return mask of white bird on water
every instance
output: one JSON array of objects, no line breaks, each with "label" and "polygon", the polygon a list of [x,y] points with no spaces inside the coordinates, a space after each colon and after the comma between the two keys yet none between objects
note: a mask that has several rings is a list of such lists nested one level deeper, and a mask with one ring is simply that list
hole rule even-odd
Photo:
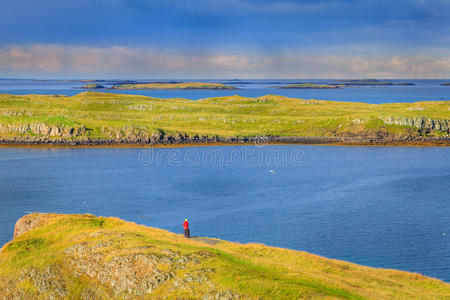
[{"label": "white bird on water", "polygon": [[273,169],[269,170],[269,173],[274,174],[275,174],[275,170],[271,170]]}]

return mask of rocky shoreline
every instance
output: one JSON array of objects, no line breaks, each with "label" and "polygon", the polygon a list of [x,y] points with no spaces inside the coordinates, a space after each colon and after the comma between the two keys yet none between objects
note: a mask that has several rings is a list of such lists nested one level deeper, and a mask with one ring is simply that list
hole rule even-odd
[{"label": "rocky shoreline", "polygon": [[184,134],[172,135],[165,135],[146,137],[138,137],[126,139],[121,138],[115,139],[95,139],[87,137],[81,137],[72,139],[53,137],[40,137],[36,136],[28,137],[0,137],[0,145],[5,146],[56,146],[67,147],[88,146],[97,147],[105,146],[118,147],[122,146],[131,147],[158,146],[206,146],[229,145],[257,145],[261,146],[265,145],[276,144],[323,145],[350,145],[373,146],[379,145],[392,146],[450,146],[450,137],[446,136],[442,137],[412,136],[401,136],[389,135],[381,132],[376,134],[358,135],[347,135],[335,137],[310,137],[276,136],[242,137],[198,136],[189,136]]}]

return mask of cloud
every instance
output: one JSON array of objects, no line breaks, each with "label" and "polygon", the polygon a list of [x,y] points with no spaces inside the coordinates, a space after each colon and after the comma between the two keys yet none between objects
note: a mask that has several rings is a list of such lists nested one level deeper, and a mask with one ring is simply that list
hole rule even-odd
[{"label": "cloud", "polygon": [[387,53],[381,55],[359,54],[352,54],[344,49],[330,49],[319,52],[287,50],[282,53],[253,55],[215,51],[200,54],[177,52],[155,48],[107,47],[74,46],[72,47],[54,44],[38,44],[29,46],[5,46],[0,49],[0,74],[15,74],[21,76],[57,76],[62,74],[73,77],[90,76],[157,78],[223,78],[227,77],[274,78],[358,78],[366,77],[387,78],[450,78],[450,58],[447,51],[430,50],[429,55],[425,53],[405,56],[394,55]]}]

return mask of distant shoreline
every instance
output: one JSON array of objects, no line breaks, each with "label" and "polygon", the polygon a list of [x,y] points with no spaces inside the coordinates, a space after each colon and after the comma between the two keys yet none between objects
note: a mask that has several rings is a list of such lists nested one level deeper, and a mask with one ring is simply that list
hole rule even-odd
[{"label": "distant shoreline", "polygon": [[338,138],[326,137],[233,137],[223,138],[219,137],[195,140],[196,141],[176,141],[146,142],[86,139],[82,140],[73,140],[40,138],[23,140],[16,137],[11,139],[5,138],[0,138],[0,147],[17,148],[17,147],[30,148],[124,148],[148,148],[146,147],[161,148],[190,147],[217,146],[250,146],[255,145],[261,147],[265,145],[311,145],[334,146],[397,146],[420,147],[450,147],[450,138],[409,138],[401,139],[389,138],[377,139],[366,137]]}]

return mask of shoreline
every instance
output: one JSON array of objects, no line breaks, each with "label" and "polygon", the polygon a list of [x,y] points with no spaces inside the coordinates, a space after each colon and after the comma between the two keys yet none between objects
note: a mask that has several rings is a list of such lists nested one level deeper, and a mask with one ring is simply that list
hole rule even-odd
[{"label": "shoreline", "polygon": [[362,138],[295,137],[231,137],[227,138],[216,137],[193,140],[181,141],[177,140],[151,141],[100,140],[95,140],[87,139],[71,141],[70,140],[41,138],[34,139],[0,138],[0,147],[3,148],[149,148],[167,148],[190,147],[219,146],[251,146],[253,145],[261,147],[265,145],[307,145],[330,146],[367,146],[434,147],[450,147],[450,138],[414,138],[410,137],[402,139],[388,138],[379,139],[366,137]]}]

